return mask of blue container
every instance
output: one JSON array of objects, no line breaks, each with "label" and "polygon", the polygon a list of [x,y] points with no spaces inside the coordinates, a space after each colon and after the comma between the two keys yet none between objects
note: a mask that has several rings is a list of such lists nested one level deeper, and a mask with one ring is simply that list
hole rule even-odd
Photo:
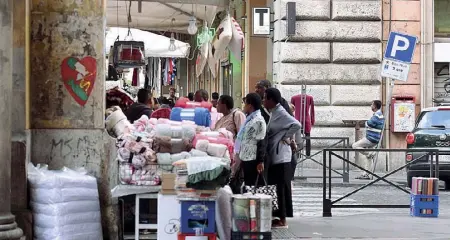
[{"label": "blue container", "polygon": [[180,220],[181,228],[180,233],[187,234],[195,234],[197,228],[201,228],[203,231],[203,233],[216,233],[215,225],[215,201],[181,201],[181,216]]},{"label": "blue container", "polygon": [[410,214],[411,216],[420,217],[438,217],[439,213],[439,196],[437,195],[417,195],[411,194],[410,210]]}]

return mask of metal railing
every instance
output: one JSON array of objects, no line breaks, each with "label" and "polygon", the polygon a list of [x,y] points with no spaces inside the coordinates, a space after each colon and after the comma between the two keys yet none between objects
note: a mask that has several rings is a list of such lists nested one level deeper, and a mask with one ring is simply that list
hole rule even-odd
[{"label": "metal railing", "polygon": [[[323,208],[322,217],[332,217],[332,208],[410,208],[410,205],[390,205],[382,204],[372,205],[374,204],[359,205],[337,204],[337,203],[366,188],[380,181],[386,182],[388,184],[407,194],[412,194],[409,190],[387,179],[386,178],[396,173],[424,157],[428,160],[430,160],[430,177],[435,177],[439,177],[439,149],[370,149],[371,152],[405,152],[412,153],[417,152],[425,154],[413,159],[400,167],[382,176],[363,168],[349,160],[349,158],[344,158],[336,154],[335,152],[347,151],[350,152],[361,152],[368,151],[368,149],[323,149],[323,156]],[[331,168],[327,168],[327,163],[330,167],[332,162],[331,160],[333,156],[350,165],[363,171],[377,178],[366,184],[335,200],[331,199],[332,186],[331,177]],[[436,160],[434,164],[433,158]]]},{"label": "metal railing", "polygon": [[[333,148],[341,144],[342,150],[342,157],[349,159],[349,152],[347,148],[350,148],[350,142],[349,137],[305,137],[304,138],[305,142],[307,139],[314,140],[337,140],[337,141],[328,146],[325,147],[325,149]],[[308,160],[310,160],[315,163],[322,166],[324,165],[319,161],[312,158],[320,155],[325,150],[320,150],[308,156],[302,154],[297,162],[297,166],[301,165],[300,166],[300,176],[296,176],[294,177],[309,178],[321,178],[324,176],[307,176],[303,175],[303,163]],[[349,183],[349,177],[350,165],[343,160],[342,168],[342,172],[341,172],[330,167],[325,167],[339,176],[334,176],[331,178],[342,178],[344,183]]]}]

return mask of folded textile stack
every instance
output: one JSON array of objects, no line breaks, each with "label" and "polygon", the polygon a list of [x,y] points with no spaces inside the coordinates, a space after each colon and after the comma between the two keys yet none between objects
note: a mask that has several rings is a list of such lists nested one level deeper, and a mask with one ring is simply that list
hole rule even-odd
[{"label": "folded textile stack", "polygon": [[192,148],[192,140],[196,134],[205,131],[209,131],[210,128],[200,127],[191,122],[179,122],[161,118],[157,119],[151,118],[150,120],[147,116],[143,116],[131,125],[125,128],[122,135],[117,138],[118,155],[117,159],[119,163],[119,176],[121,184],[142,185],[152,186],[161,184],[161,174],[167,172],[173,172],[172,162],[192,156],[189,152]]},{"label": "folded textile stack", "polygon": [[33,213],[34,235],[34,239],[39,240],[49,240],[54,239],[63,240],[86,239],[98,240],[103,239],[102,234],[101,218],[98,192],[96,178],[87,175],[83,170],[76,171],[66,168],[55,171],[47,169],[47,166],[40,166],[34,167],[31,163],[28,167],[28,178],[30,185],[31,205]]},{"label": "folded textile stack", "polygon": [[213,157],[209,156],[202,156],[198,157],[192,157],[174,162],[173,165],[177,167],[178,171],[177,172],[177,185],[178,189],[183,188],[183,183],[178,179],[180,179],[187,174],[187,179],[185,184],[186,188],[189,188],[197,190],[215,190],[225,185],[228,181],[229,176],[230,172],[230,160],[226,158]]}]

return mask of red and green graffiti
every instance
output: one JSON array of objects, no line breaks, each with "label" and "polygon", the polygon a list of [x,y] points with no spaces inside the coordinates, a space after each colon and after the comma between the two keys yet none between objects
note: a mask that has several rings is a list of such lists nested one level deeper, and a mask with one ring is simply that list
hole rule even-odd
[{"label": "red and green graffiti", "polygon": [[68,57],[63,60],[61,66],[61,71],[62,79],[66,88],[74,99],[79,105],[84,106],[87,102],[90,95],[93,89],[96,78],[97,68],[96,63],[96,59],[92,57],[88,56],[80,60],[74,57]]}]

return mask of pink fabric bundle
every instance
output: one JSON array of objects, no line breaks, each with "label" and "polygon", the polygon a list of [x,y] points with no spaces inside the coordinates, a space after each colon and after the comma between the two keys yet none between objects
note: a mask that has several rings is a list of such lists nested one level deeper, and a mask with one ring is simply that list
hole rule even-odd
[{"label": "pink fabric bundle", "polygon": [[188,108],[195,108],[200,107],[208,109],[209,112],[211,112],[212,106],[212,104],[208,102],[202,101],[204,102],[192,102],[187,98],[181,98],[175,102],[175,107]]},{"label": "pink fabric bundle", "polygon": [[197,134],[193,141],[193,146],[197,146],[197,141],[200,140],[206,140],[210,143],[220,144],[225,145],[228,149],[230,156],[231,160],[233,156],[234,142],[231,140],[226,138],[220,137],[210,137],[199,134]]}]

